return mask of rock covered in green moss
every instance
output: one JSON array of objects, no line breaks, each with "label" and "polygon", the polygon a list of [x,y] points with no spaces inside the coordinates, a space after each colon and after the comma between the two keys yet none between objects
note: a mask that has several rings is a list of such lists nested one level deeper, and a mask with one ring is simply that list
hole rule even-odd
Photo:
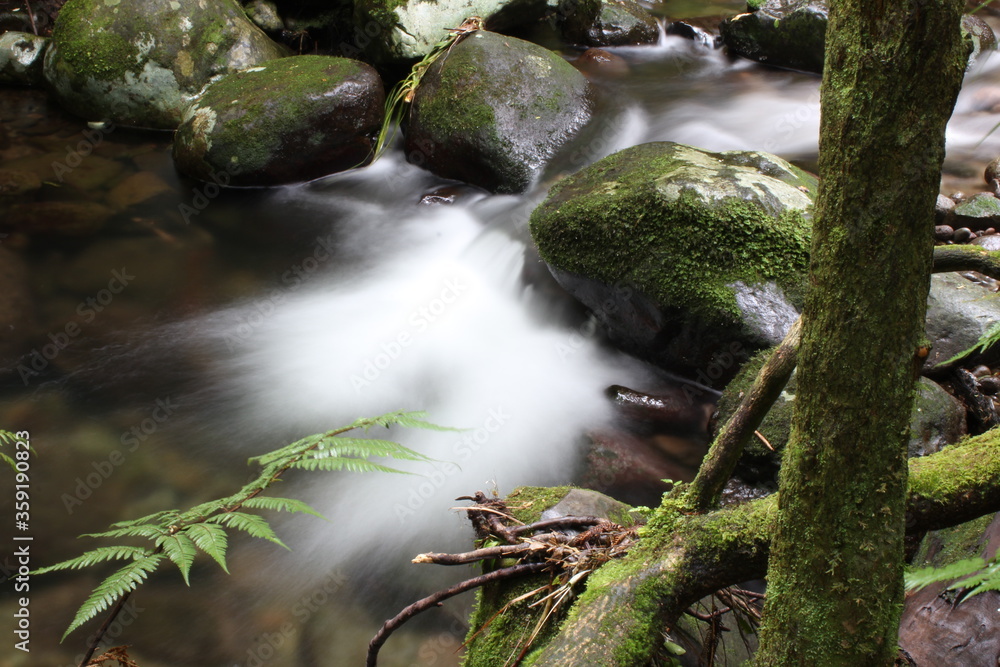
[{"label": "rock covered in green moss", "polygon": [[562,33],[567,40],[580,44],[591,46],[614,46],[655,43],[659,35],[659,28],[653,16],[634,0],[561,0],[557,12],[557,17]]},{"label": "rock covered in green moss", "polygon": [[354,21],[359,44],[371,58],[378,62],[403,62],[417,60],[430,53],[436,44],[449,35],[448,30],[460,26],[469,17],[480,17],[494,31],[539,20],[553,7],[548,4],[550,0],[357,0],[354,4]]},{"label": "rock covered in green moss", "polygon": [[44,77],[58,100],[70,111],[91,121],[108,120],[124,125],[162,129],[175,129],[192,101],[211,78],[280,57],[287,53],[254,25],[235,0],[146,0],[140,3],[117,0],[69,0],[60,11],[44,61]]},{"label": "rock covered in green moss", "polygon": [[767,0],[748,7],[751,11],[726,19],[720,26],[721,35],[725,44],[732,53],[771,65],[820,73],[823,67],[826,26],[828,22],[828,8],[825,0]]},{"label": "rock covered in green moss", "polygon": [[[631,147],[603,159],[556,185],[531,217],[530,229],[542,257],[559,283],[593,311],[615,341],[629,351],[674,370],[695,374],[720,362],[720,353],[745,357],[751,350],[777,344],[797,316],[796,305],[807,268],[815,178],[774,155],[758,152],[711,153],[671,142],[658,142]],[[707,373],[710,382],[729,378],[732,373]],[[725,367],[734,367],[732,355]]]},{"label": "rock covered in green moss", "polygon": [[43,82],[42,73],[42,66],[44,54],[49,42],[47,38],[23,32],[9,31],[0,35],[0,84],[39,85]]},{"label": "rock covered in green moss", "polygon": [[221,180],[220,172],[227,174],[233,186],[265,186],[309,180],[364,164],[370,157],[384,114],[384,90],[380,77],[372,67],[354,60],[324,56],[292,56],[227,75],[207,88],[177,132],[174,145],[174,159],[181,172],[205,181]]},{"label": "rock covered in green moss", "polygon": [[591,114],[590,87],[585,78],[558,55],[532,43],[486,31],[478,31],[455,45],[446,58],[439,58],[427,71],[415,95],[410,113],[406,139],[407,159],[443,177],[457,179],[500,193],[518,193],[528,188],[552,156],[586,124]]}]

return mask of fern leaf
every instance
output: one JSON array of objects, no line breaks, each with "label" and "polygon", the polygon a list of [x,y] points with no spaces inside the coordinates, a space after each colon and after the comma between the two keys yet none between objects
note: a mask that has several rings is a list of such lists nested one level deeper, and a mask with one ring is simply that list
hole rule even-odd
[{"label": "fern leaf", "polygon": [[147,577],[151,572],[155,571],[164,557],[163,554],[149,554],[130,563],[111,575],[98,585],[77,612],[72,622],[64,634],[62,639],[86,622],[107,609],[120,597],[136,589]]},{"label": "fern leaf", "polygon": [[179,569],[186,584],[190,587],[189,572],[197,552],[196,548],[192,540],[183,533],[179,532],[172,535],[164,535],[156,540],[156,544],[170,560],[176,564]]},{"label": "fern leaf", "polygon": [[324,516],[306,503],[301,500],[266,496],[258,496],[248,500],[243,503],[244,507],[256,509],[267,509],[277,511],[285,511],[291,513],[303,513],[308,514],[325,519]]},{"label": "fern leaf", "polygon": [[[0,446],[11,444],[14,444],[18,439],[14,433],[4,430],[0,430]],[[0,452],[0,460],[6,465],[16,472],[17,472],[16,462],[15,459],[4,453]]]},{"label": "fern leaf", "polygon": [[973,558],[959,561],[943,567],[925,567],[905,574],[905,585],[907,590],[918,590],[934,583],[953,580],[962,577],[967,577],[984,567],[985,561],[981,558]]},{"label": "fern leaf", "polygon": [[983,352],[1000,342],[1000,320],[992,324],[972,346],[958,353],[949,359],[937,365],[945,366],[978,352]]},{"label": "fern leaf", "polygon": [[163,535],[167,534],[167,529],[163,527],[151,525],[139,525],[127,527],[118,528],[98,533],[85,534],[80,537],[106,538],[119,537],[144,537],[150,539],[155,539]]},{"label": "fern leaf", "polygon": [[32,574],[43,574],[49,572],[70,569],[79,569],[110,560],[139,559],[152,554],[151,550],[132,546],[114,546],[112,547],[100,547],[87,552],[75,558],[52,565],[33,570]]},{"label": "fern leaf", "polygon": [[128,528],[147,524],[152,525],[168,526],[181,515],[177,510],[167,510],[158,512],[142,517],[136,519],[117,522],[110,525],[111,529]]},{"label": "fern leaf", "polygon": [[228,540],[224,527],[209,523],[200,523],[186,527],[183,531],[193,542],[197,547],[214,559],[228,575],[228,570],[225,559],[228,545]]},{"label": "fern leaf", "polygon": [[283,547],[289,549],[277,536],[271,528],[268,522],[260,516],[235,511],[216,516],[206,520],[211,523],[217,523],[234,529],[241,530],[252,536],[270,541]]},{"label": "fern leaf", "polygon": [[328,458],[306,458],[294,463],[290,468],[312,471],[319,471],[334,472],[338,471],[359,472],[382,472],[402,474],[411,474],[362,459],[337,457]]},{"label": "fern leaf", "polygon": [[393,441],[375,439],[338,437],[326,440],[320,443],[315,451],[334,451],[341,456],[374,457],[389,457],[400,460],[407,460],[429,462],[433,460],[428,457]]}]

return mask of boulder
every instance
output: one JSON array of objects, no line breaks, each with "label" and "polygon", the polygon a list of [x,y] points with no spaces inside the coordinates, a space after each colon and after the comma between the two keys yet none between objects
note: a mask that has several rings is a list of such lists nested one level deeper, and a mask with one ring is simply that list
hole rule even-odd
[{"label": "boulder", "polygon": [[994,227],[1000,226],[1000,199],[990,193],[977,193],[957,203],[952,212],[954,221],[952,225],[956,228],[967,227],[972,230],[979,231]]},{"label": "boulder", "polygon": [[178,126],[191,102],[211,78],[281,57],[287,53],[253,24],[235,0],[149,0],[140,3],[115,0],[69,0],[60,12],[44,62],[44,77],[55,96],[68,110],[91,121],[111,121],[123,125],[172,130]]},{"label": "boulder", "polygon": [[519,193],[530,187],[549,159],[585,125],[591,114],[591,89],[584,76],[556,54],[532,43],[486,31],[477,31],[454,46],[446,58],[440,58],[427,70],[413,99],[406,136],[407,159],[443,177],[456,179],[500,193]]},{"label": "boulder", "polygon": [[[993,327],[1000,321],[1000,296],[978,283],[970,281],[955,273],[945,273],[932,275],[927,310],[925,331],[927,339],[931,342],[931,350],[925,362],[925,371],[936,378],[957,365],[959,360],[947,363],[960,353],[972,347]],[[961,360],[963,364],[979,361],[990,364],[998,358],[994,350],[988,356],[974,355]]]},{"label": "boulder", "polygon": [[378,62],[403,62],[417,60],[429,54],[440,41],[448,36],[448,29],[460,27],[469,17],[480,17],[494,31],[539,20],[552,8],[546,0],[356,0],[354,7],[356,46],[366,51],[369,57]]},{"label": "boulder", "polygon": [[325,56],[292,56],[228,75],[208,87],[176,134],[173,153],[178,169],[186,175],[210,182],[218,172],[228,173],[234,186],[265,186],[304,181],[364,164],[369,160],[384,114],[384,91],[380,77],[372,67],[354,60]]},{"label": "boulder", "polygon": [[735,374],[734,356],[746,358],[749,351],[778,344],[796,318],[809,256],[812,199],[817,179],[777,157],[766,153],[734,151],[714,154],[668,141],[633,146],[603,159],[557,184],[531,217],[530,229],[541,256],[558,282],[592,310],[621,348],[665,367],[719,385]]},{"label": "boulder", "polygon": [[43,82],[42,71],[43,57],[49,42],[47,38],[23,32],[8,31],[0,35],[0,84],[39,85]]},{"label": "boulder", "polygon": [[557,22],[565,39],[575,43],[590,46],[615,46],[656,43],[659,36],[659,28],[653,16],[634,0],[561,0],[557,12]]},{"label": "boulder", "polygon": [[722,40],[731,53],[770,65],[819,73],[823,67],[826,27],[828,20],[828,9],[826,0],[758,0],[748,3],[749,12],[734,16],[722,22],[720,29]]}]

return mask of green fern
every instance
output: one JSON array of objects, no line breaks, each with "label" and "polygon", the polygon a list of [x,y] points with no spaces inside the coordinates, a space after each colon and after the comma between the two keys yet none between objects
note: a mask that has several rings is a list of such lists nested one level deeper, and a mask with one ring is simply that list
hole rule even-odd
[{"label": "green fern", "polygon": [[145,548],[125,545],[99,547],[70,560],[36,570],[34,574],[84,568],[114,560],[131,561],[103,581],[78,610],[63,638],[137,588],[165,559],[177,566],[186,584],[190,585],[190,570],[199,552],[209,555],[227,574],[226,555],[229,542],[227,531],[237,530],[287,548],[264,518],[241,510],[268,510],[307,514],[323,518],[314,508],[299,500],[259,495],[291,469],[361,472],[377,471],[398,473],[402,471],[368,460],[373,457],[432,463],[430,458],[392,441],[340,436],[351,431],[368,431],[373,428],[398,426],[436,430],[453,430],[426,422],[424,413],[394,412],[372,418],[360,419],[345,427],[303,438],[275,451],[249,459],[250,464],[261,466],[259,474],[234,494],[195,506],[186,511],[168,510],[112,524],[107,531],[82,535],[94,538],[143,538],[151,543]]},{"label": "green fern", "polygon": [[905,574],[905,583],[907,590],[918,590],[931,584],[948,581],[953,581],[947,588],[951,590],[963,591],[963,597],[971,597],[990,590],[1000,590],[1000,553],[988,562],[981,558],[972,558],[959,561],[943,567],[925,567]]},{"label": "green fern", "polygon": [[[7,445],[13,445],[18,439],[14,433],[0,429],[0,447]],[[16,462],[14,458],[0,451],[0,462],[4,463],[17,473]]]},{"label": "green fern", "polygon": [[960,360],[972,354],[985,352],[988,349],[1000,342],[1000,321],[992,324],[974,345],[958,353],[938,366],[944,366]]}]

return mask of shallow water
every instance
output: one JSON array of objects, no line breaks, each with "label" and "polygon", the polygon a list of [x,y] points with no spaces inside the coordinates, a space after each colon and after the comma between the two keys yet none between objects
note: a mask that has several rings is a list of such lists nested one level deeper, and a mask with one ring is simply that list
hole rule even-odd
[{"label": "shallow water", "polygon": [[[232,546],[229,578],[204,565],[195,568],[193,591],[182,588],[174,572],[157,577],[137,594],[134,618],[118,633],[142,664],[257,664],[280,665],[357,664],[382,615],[464,572],[423,571],[407,562],[420,551],[462,547],[470,532],[453,499],[476,491],[571,482],[578,471],[582,435],[613,418],[602,392],[610,383],[645,389],[663,381],[663,376],[606,347],[581,315],[544,280],[534,257],[525,253],[527,217],[553,180],[625,146],[666,139],[713,150],[764,149],[807,166],[816,162],[819,77],[737,61],[678,37],[665,37],[657,46],[611,49],[628,63],[628,74],[594,78],[603,95],[600,114],[583,138],[564,152],[524,196],[491,196],[469,187],[454,186],[455,204],[427,206],[420,197],[450,184],[404,162],[397,148],[372,167],[294,187],[225,193],[178,179],[170,166],[167,137],[117,130],[102,137],[73,169],[79,184],[42,189],[49,201],[108,201],[109,191],[137,169],[157,175],[169,188],[150,204],[115,214],[97,234],[40,241],[14,235],[3,242],[26,256],[37,323],[23,350],[55,351],[33,366],[30,354],[10,364],[0,402],[0,425],[30,432],[38,455],[33,473],[37,528],[33,566],[73,556],[84,546],[66,536],[99,529],[113,521],[220,496],[246,479],[245,458],[301,436],[398,408],[425,411],[433,421],[465,432],[392,432],[392,436],[442,463],[408,466],[416,475],[301,475],[281,490],[310,501],[330,519],[276,520],[280,536],[294,551],[241,541]],[[993,106],[1000,103],[996,58],[970,75],[950,127],[945,191],[977,189],[982,167],[1000,151]],[[80,141],[80,123],[45,107],[37,96],[18,94],[3,117],[9,135],[24,154],[8,153],[4,162],[69,160]],[[57,649],[55,641],[95,580],[56,575],[32,581],[36,641],[48,664],[68,664],[83,643],[82,632]],[[461,600],[388,641],[381,665],[455,665],[468,600]],[[112,295],[113,270],[134,276]],[[30,664],[0,648],[0,665]]]}]

